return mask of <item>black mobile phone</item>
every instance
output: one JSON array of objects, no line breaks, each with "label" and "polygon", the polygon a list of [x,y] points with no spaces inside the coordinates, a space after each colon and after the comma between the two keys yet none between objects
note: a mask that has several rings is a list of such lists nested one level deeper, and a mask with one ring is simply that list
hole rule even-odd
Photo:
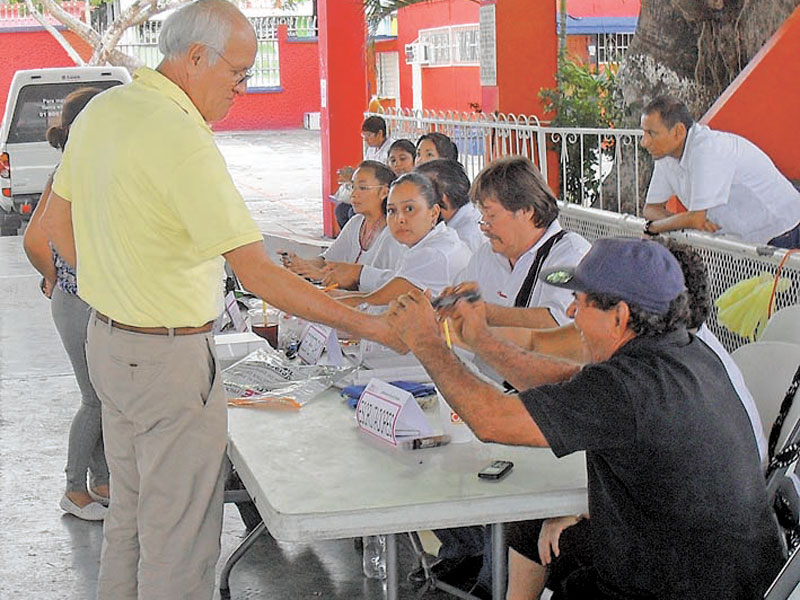
[{"label": "black mobile phone", "polygon": [[501,479],[510,472],[514,465],[513,462],[505,460],[496,460],[478,472],[478,477],[482,479],[497,480]]},{"label": "black mobile phone", "polygon": [[473,289],[462,292],[443,296],[443,294],[432,299],[431,303],[434,309],[444,308],[455,304],[460,299],[464,299],[469,302],[475,302],[480,300],[481,296],[479,292]]}]

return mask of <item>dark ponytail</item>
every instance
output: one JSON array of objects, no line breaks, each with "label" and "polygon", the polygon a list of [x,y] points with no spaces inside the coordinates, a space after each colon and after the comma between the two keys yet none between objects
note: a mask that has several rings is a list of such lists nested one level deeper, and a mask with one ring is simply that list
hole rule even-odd
[{"label": "dark ponytail", "polygon": [[63,150],[67,142],[69,134],[69,129],[76,117],[85,107],[91,99],[102,91],[98,88],[84,87],[76,90],[67,95],[63,102],[61,116],[61,124],[50,127],[46,133],[46,139],[50,145],[58,149]]}]

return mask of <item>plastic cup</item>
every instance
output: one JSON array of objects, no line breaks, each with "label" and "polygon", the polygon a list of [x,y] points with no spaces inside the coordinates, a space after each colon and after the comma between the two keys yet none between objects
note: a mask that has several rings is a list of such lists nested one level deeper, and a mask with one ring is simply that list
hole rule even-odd
[{"label": "plastic cup", "polygon": [[477,439],[464,421],[452,410],[443,397],[437,390],[437,395],[439,403],[439,412],[443,433],[450,435],[451,439],[451,443],[463,443],[470,442]]}]

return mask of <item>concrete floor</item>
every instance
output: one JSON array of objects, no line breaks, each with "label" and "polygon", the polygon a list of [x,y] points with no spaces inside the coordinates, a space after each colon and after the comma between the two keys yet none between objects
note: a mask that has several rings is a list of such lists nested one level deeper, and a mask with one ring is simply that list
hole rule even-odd
[{"label": "concrete floor", "polygon": [[[0,239],[0,496],[5,500],[0,516],[0,599],[41,600],[87,600],[94,597],[102,536],[102,524],[81,521],[63,513],[58,506],[64,487],[64,466],[69,423],[79,404],[79,392],[67,358],[50,317],[48,302],[38,290],[39,277],[25,259],[20,237],[4,237]],[[321,232],[319,185],[319,144],[317,132],[294,131],[220,135],[220,143],[236,182],[264,232],[299,238],[318,238]],[[231,579],[232,598],[241,600],[314,598],[337,599],[378,599],[386,596],[382,583],[362,577],[360,559],[351,539],[288,545],[264,537],[234,569]],[[222,562],[242,538],[245,529],[234,506],[226,506],[222,540]],[[402,598],[416,597],[416,589],[404,580],[413,560],[406,543],[400,543]],[[424,595],[433,600],[448,596],[437,591]]]}]

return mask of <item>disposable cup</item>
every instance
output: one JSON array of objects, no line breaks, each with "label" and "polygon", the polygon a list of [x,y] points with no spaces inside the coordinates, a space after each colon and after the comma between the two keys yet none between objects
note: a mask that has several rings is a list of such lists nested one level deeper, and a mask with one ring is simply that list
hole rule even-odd
[{"label": "disposable cup", "polygon": [[451,443],[463,443],[472,441],[476,439],[468,426],[451,408],[440,393],[437,390],[437,394],[439,405],[439,412],[443,433],[451,435]]}]

